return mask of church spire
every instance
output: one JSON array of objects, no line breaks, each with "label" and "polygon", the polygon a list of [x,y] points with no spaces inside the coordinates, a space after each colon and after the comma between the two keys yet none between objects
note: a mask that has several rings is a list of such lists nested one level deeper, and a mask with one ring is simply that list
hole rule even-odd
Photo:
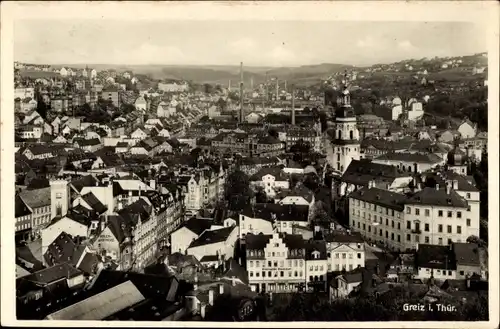
[{"label": "church spire", "polygon": [[345,70],[342,81],[341,87],[341,91],[342,95],[340,97],[340,105],[343,107],[349,107],[351,106],[350,101],[349,82],[349,75],[347,71],[348,70]]}]

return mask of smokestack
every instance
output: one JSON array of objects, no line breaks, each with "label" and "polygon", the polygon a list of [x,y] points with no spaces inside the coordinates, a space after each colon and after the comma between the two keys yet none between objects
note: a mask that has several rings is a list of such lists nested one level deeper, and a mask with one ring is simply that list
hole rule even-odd
[{"label": "smokestack", "polygon": [[253,92],[254,88],[254,83],[253,76],[251,76],[250,85],[251,83],[251,89]]},{"label": "smokestack", "polygon": [[243,120],[243,77],[243,62],[241,62],[240,65],[240,107],[239,122],[241,123]]},{"label": "smokestack", "polygon": [[231,88],[231,80],[228,80],[228,89],[230,92]]},{"label": "smokestack", "polygon": [[284,88],[286,92],[287,90],[287,82],[285,79],[284,84]]},{"label": "smokestack", "polygon": [[277,76],[276,79],[276,102],[279,98],[279,84]]},{"label": "smokestack", "polygon": [[214,302],[214,290],[210,289],[209,292],[209,305],[213,306]]},{"label": "smokestack", "polygon": [[293,84],[292,87],[292,109],[291,113],[292,117],[291,120],[292,125],[295,125],[295,97],[294,93],[295,89]]},{"label": "smokestack", "polygon": [[268,82],[268,72],[266,72],[265,77],[265,100],[268,101],[269,99]]}]

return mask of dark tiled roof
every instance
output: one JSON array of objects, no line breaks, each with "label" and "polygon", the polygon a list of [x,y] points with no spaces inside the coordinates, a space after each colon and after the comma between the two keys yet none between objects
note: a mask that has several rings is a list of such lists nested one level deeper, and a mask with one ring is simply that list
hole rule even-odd
[{"label": "dark tiled roof", "polygon": [[435,164],[441,162],[442,160],[440,157],[434,154],[422,153],[412,153],[394,152],[381,155],[375,158],[374,161],[380,160],[381,161],[400,161],[418,163],[422,163]]},{"label": "dark tiled roof", "polygon": [[415,259],[417,267],[425,268],[440,269],[455,270],[456,266],[453,254],[448,246],[435,245],[425,244],[419,244]]},{"label": "dark tiled roof", "polygon": [[267,175],[271,175],[274,176],[277,181],[285,181],[288,179],[286,175],[283,171],[281,167],[266,167],[268,168],[263,168],[261,169],[255,174],[250,177],[250,181],[261,181],[263,177]]},{"label": "dark tiled roof", "polygon": [[94,138],[90,139],[86,139],[80,140],[78,141],[78,145],[81,147],[85,146],[89,146],[100,145],[101,143],[99,139],[97,138]]},{"label": "dark tiled roof", "polygon": [[201,263],[206,262],[217,262],[218,260],[218,256],[216,255],[206,255],[204,256],[200,259],[200,261]]},{"label": "dark tiled roof", "polygon": [[101,214],[107,211],[107,207],[101,203],[97,197],[91,192],[88,193],[82,196],[82,199],[94,210],[99,214]]},{"label": "dark tiled roof", "polygon": [[458,265],[476,266],[480,267],[480,261],[478,245],[473,243],[453,243],[453,250],[457,264]]},{"label": "dark tiled roof", "polygon": [[266,203],[257,203],[257,204],[249,206],[243,210],[242,214],[248,217],[254,218],[258,218],[266,220],[271,222],[278,221],[300,221],[304,222],[308,221],[309,213],[309,206],[305,205],[285,205]]},{"label": "dark tiled roof", "polygon": [[22,191],[19,195],[26,205],[33,209],[38,207],[49,206],[51,203],[51,196],[50,187],[40,189],[32,190],[26,190]]},{"label": "dark tiled roof", "polygon": [[21,198],[19,197],[21,196],[17,195],[15,197],[15,218],[26,216],[32,213]]},{"label": "dark tiled roof", "polygon": [[86,175],[73,180],[72,180],[70,184],[79,192],[84,188],[82,187],[87,187],[96,186],[97,182],[98,184],[99,182],[94,176],[90,175]]},{"label": "dark tiled roof", "polygon": [[327,259],[326,245],[325,241],[312,240],[305,242],[306,255],[306,259],[309,260],[315,260],[316,258],[312,257],[314,252],[319,252],[319,257],[318,259],[325,260]]},{"label": "dark tiled roof", "polygon": [[438,190],[435,188],[427,187],[418,192],[411,197],[405,202],[408,204],[417,204],[439,206],[450,207],[467,208],[469,203],[464,199],[453,190],[452,189],[448,195],[446,187],[442,187]]},{"label": "dark tiled roof", "polygon": [[407,198],[406,196],[398,193],[388,191],[383,189],[375,188],[363,188],[349,194],[349,198],[363,201],[399,211],[402,211]]},{"label": "dark tiled roof", "polygon": [[388,183],[392,183],[394,179],[399,177],[408,176],[408,173],[405,174],[394,166],[374,163],[366,159],[360,160],[352,160],[342,177],[342,181],[345,182],[357,185],[367,185],[369,181],[385,181]]},{"label": "dark tiled roof", "polygon": [[340,232],[334,232],[334,233],[326,235],[325,236],[325,241],[329,242],[348,243],[364,243],[362,236],[359,232],[344,233]]},{"label": "dark tiled roof", "polygon": [[194,217],[192,217],[192,218],[182,224],[181,228],[184,227],[191,231],[197,235],[199,235],[203,233],[203,232],[211,227],[211,220],[206,219],[202,219]]},{"label": "dark tiled roof", "polygon": [[190,244],[189,248],[192,248],[210,244],[226,241],[229,236],[236,228],[235,226],[214,230],[209,230],[204,231],[201,235]]},{"label": "dark tiled roof", "polygon": [[41,270],[23,278],[19,279],[33,282],[44,285],[49,284],[64,278],[68,279],[80,275],[82,272],[67,263],[63,263]]},{"label": "dark tiled roof", "polygon": [[53,266],[57,264],[66,263],[73,263],[73,255],[76,249],[76,245],[73,241],[72,237],[65,232],[61,232],[57,238],[49,245],[46,252],[44,256],[45,261],[48,266]]},{"label": "dark tiled roof", "polygon": [[[268,235],[260,234],[259,235],[247,234],[245,240],[247,250],[260,250],[264,249],[269,241],[272,237],[272,235]],[[302,235],[280,233],[279,236],[285,244],[289,249],[301,249],[305,248],[305,242],[303,239]]]}]

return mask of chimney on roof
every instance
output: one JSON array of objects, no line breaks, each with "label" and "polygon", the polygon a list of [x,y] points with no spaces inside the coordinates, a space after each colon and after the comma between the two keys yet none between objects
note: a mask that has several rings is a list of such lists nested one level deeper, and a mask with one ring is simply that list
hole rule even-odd
[{"label": "chimney on roof", "polygon": [[219,295],[223,295],[224,293],[224,284],[220,283],[222,284],[219,284]]},{"label": "chimney on roof", "polygon": [[446,193],[449,194],[451,193],[452,186],[452,182],[447,182],[446,187]]},{"label": "chimney on roof", "polygon": [[205,317],[206,310],[206,306],[204,303],[202,306],[201,304],[200,315],[203,320]]},{"label": "chimney on roof", "polygon": [[212,289],[209,290],[209,296],[208,294],[209,300],[209,305],[213,306],[214,302],[214,290]]},{"label": "chimney on roof", "polygon": [[458,190],[458,180],[454,180],[453,179],[452,184],[454,190]]}]

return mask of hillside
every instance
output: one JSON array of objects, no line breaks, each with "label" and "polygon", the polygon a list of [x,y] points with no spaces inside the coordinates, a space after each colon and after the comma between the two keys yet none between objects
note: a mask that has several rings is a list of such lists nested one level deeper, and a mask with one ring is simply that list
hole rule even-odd
[{"label": "hillside", "polygon": [[[255,86],[265,81],[267,72],[268,79],[277,78],[282,81],[299,86],[305,86],[318,85],[329,76],[347,69],[354,69],[360,72],[365,76],[377,76],[406,77],[414,75],[420,70],[425,70],[429,72],[428,79],[438,79],[442,77],[458,80],[470,75],[472,68],[476,66],[487,66],[487,57],[481,53],[472,55],[441,58],[424,59],[410,59],[389,64],[377,64],[367,67],[355,67],[350,65],[326,63],[293,67],[260,67],[244,66],[244,84],[249,87],[252,78]],[[226,86],[230,80],[236,86],[240,79],[239,65],[208,65],[204,66],[188,65],[125,65],[97,64],[90,67],[100,70],[108,70],[113,69],[120,72],[131,69],[135,74],[148,75],[155,80],[169,79],[186,80],[198,83],[220,84]],[[449,62],[460,59],[461,65],[457,67],[442,68],[443,63]],[[86,65],[58,65],[54,67],[63,67],[84,68]],[[413,70],[409,71],[407,66],[411,66]]]}]

